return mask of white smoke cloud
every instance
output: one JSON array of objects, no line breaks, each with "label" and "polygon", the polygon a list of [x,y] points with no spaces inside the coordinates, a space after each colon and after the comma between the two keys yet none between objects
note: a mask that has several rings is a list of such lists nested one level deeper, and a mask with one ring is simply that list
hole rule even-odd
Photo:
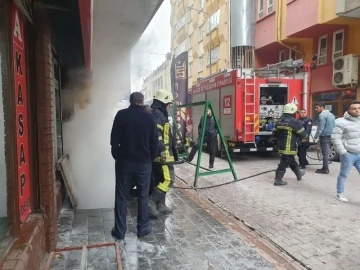
[{"label": "white smoke cloud", "polygon": [[[165,61],[165,54],[170,51],[171,37],[171,32],[170,19],[171,9],[170,0],[165,0],[155,15],[137,44],[133,48],[131,56],[131,84],[132,92],[140,90],[143,83],[143,79],[147,77],[148,75]],[[156,54],[148,54],[150,53],[158,53]]]}]

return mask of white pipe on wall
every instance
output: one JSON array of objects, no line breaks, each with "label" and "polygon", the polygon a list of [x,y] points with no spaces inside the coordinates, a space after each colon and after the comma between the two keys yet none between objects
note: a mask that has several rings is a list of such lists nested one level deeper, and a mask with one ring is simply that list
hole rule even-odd
[{"label": "white pipe on wall", "polygon": [[309,95],[308,90],[308,82],[309,76],[308,72],[304,72],[303,83],[303,109],[308,110],[308,93]]}]

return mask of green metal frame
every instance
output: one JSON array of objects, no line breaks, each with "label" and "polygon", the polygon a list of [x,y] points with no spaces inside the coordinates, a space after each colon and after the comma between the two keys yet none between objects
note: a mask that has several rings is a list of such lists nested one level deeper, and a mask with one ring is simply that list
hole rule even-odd
[{"label": "green metal frame", "polygon": [[[202,128],[200,138],[199,150],[197,160],[195,178],[194,183],[194,187],[198,186],[197,185],[198,179],[200,176],[204,176],[218,174],[222,173],[231,172],[235,180],[237,180],[237,176],[232,163],[226,143],[224,138],[223,133],[218,120],[215,115],[213,107],[210,101],[205,101],[201,102],[196,102],[194,103],[175,106],[174,105],[173,110],[184,108],[189,108],[197,106],[205,105],[203,118],[202,123],[202,127],[205,127],[207,122],[207,113],[208,109],[210,109],[214,118],[216,127],[219,133],[221,144],[225,152],[226,157],[228,161],[229,167],[228,169],[214,170],[209,171],[205,172],[200,172],[200,167],[201,159],[203,148],[205,132],[205,128]],[[177,135],[181,134],[176,124],[175,123]],[[176,123],[176,118],[175,120],[174,116],[172,112],[173,122]],[[185,146],[186,152],[188,157],[187,150]]]}]

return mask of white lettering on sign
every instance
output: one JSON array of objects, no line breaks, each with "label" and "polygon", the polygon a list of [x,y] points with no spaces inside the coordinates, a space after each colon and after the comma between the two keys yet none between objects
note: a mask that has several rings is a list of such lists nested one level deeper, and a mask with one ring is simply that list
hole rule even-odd
[{"label": "white lettering on sign", "polygon": [[292,103],[296,105],[300,104],[299,103],[296,97],[297,96],[294,96],[291,102]]},{"label": "white lettering on sign", "polygon": [[22,36],[20,24],[19,19],[18,13],[19,12],[15,11],[15,22],[14,29],[13,33],[15,37],[17,37],[20,42],[22,42],[23,41]]},{"label": "white lettering on sign", "polygon": [[[219,88],[229,85],[233,83],[233,77],[231,76],[218,81],[213,81],[215,80],[211,79],[208,84],[204,85],[197,86],[193,88],[192,93],[195,94],[208,91]],[[214,82],[210,82],[211,80]]]},{"label": "white lettering on sign", "polygon": [[231,104],[232,96],[230,95],[226,95],[228,96],[224,96],[223,101],[223,114],[226,115],[230,115],[231,113],[231,106],[232,108]]}]

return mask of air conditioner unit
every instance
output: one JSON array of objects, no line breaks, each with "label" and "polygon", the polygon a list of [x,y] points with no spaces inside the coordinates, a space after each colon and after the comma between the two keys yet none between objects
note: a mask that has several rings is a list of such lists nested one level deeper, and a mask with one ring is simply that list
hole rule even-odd
[{"label": "air conditioner unit", "polygon": [[358,56],[351,54],[343,56],[334,59],[333,66],[333,79],[332,79],[334,87],[342,88],[346,87],[350,85],[354,85],[358,84],[359,80],[358,79]]}]

